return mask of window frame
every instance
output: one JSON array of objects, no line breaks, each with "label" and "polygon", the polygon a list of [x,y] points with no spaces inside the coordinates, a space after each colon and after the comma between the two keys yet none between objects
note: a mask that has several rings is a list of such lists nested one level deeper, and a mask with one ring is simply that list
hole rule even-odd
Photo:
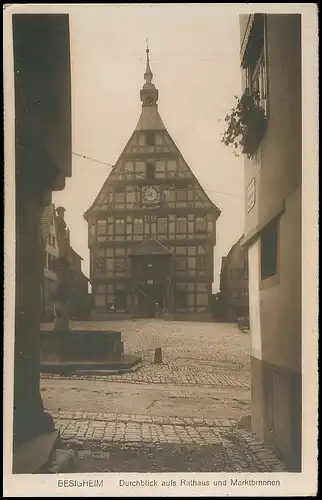
[{"label": "window frame", "polygon": [[[187,260],[186,256],[180,255],[181,256],[176,255],[175,260],[175,267],[176,271],[182,271],[186,270],[187,266]],[[183,263],[183,266],[178,266],[179,261],[180,262]]]},{"label": "window frame", "polygon": [[143,235],[144,233],[144,221],[143,217],[134,217],[133,220],[133,235]]},{"label": "window frame", "polygon": [[[278,276],[279,272],[279,249],[280,229],[279,218],[275,218],[268,223],[262,230],[260,236],[260,278],[261,282],[265,282],[266,280],[271,279]],[[271,230],[274,230],[274,237],[272,242],[268,242],[269,235]],[[269,262],[268,260],[270,255],[274,255],[274,262]],[[273,253],[269,253],[273,247]],[[265,243],[265,238],[268,240]]]},{"label": "window frame", "polygon": [[176,202],[187,202],[188,200],[187,190],[183,189],[179,189],[177,190],[176,191]]},{"label": "window frame", "polygon": [[[207,233],[207,225],[206,216],[196,216],[195,221],[195,232],[199,234],[201,233],[202,234]],[[203,227],[198,227],[198,221],[199,223],[202,219],[203,223]]]},{"label": "window frame", "polygon": [[[268,70],[267,32],[266,25],[267,21],[266,14],[255,14],[252,31],[248,40],[246,50],[242,62],[242,67],[244,68],[245,72],[246,87],[252,92],[250,93],[259,92],[259,105],[264,110],[266,119],[269,119],[269,93]],[[254,86],[255,81],[258,81],[258,88]]]},{"label": "window frame", "polygon": [[[176,217],[176,224],[175,229],[176,227],[176,232],[179,234],[187,234],[188,230],[187,226],[188,224],[187,218],[185,217]],[[185,226],[185,230],[180,230],[180,222],[184,222]]]},{"label": "window frame", "polygon": [[[94,262],[94,273],[101,272],[103,272],[104,273],[106,268],[105,261],[104,257],[95,257]],[[98,265],[99,264],[101,265]]]},{"label": "window frame", "polygon": [[156,168],[155,164],[151,163],[152,162],[147,162],[145,165],[145,178],[148,180],[155,180],[156,176]]},{"label": "window frame", "polygon": [[[117,236],[125,235],[126,229],[126,222],[124,217],[117,217],[119,218],[115,218],[114,227],[114,235]],[[123,228],[123,231],[117,231],[117,228]]]},{"label": "window frame", "polygon": [[[158,217],[157,220],[157,234],[161,234],[163,235],[168,233],[168,218],[166,217]],[[162,225],[164,230],[163,229],[161,232],[160,227],[162,227]]]},{"label": "window frame", "polygon": [[121,257],[118,256],[114,258],[114,269],[115,273],[125,273],[126,269],[126,258],[121,256]]},{"label": "window frame", "polygon": [[197,270],[200,271],[208,271],[208,255],[206,254],[200,254],[198,255],[197,256]]}]

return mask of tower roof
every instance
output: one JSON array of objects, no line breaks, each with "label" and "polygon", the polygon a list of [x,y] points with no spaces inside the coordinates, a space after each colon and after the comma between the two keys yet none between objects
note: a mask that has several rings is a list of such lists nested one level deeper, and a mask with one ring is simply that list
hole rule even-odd
[{"label": "tower roof", "polygon": [[[88,210],[84,213],[83,217],[88,220],[89,216],[102,210],[108,212],[113,204],[114,190],[113,183],[119,179],[123,179],[125,170],[123,159],[131,158],[133,153],[136,159],[140,159],[141,154],[151,153],[151,148],[157,153],[165,154],[170,152],[179,158],[178,169],[180,169],[183,177],[189,178],[199,191],[198,200],[206,210],[211,212],[216,220],[220,216],[220,211],[209,197],[204,191],[195,175],[191,170],[165,126],[159,114],[157,102],[158,98],[158,91],[152,82],[153,76],[150,63],[149,48],[146,48],[146,65],[144,76],[145,81],[140,92],[142,107],[141,115],[133,132],[116,163],[109,173],[107,178],[96,198]],[[138,146],[137,132],[149,132],[152,131],[159,131],[159,140],[161,136],[161,144],[153,146],[146,144],[142,148]],[[143,251],[143,247],[138,247],[134,253]],[[161,246],[156,243],[156,247]]]},{"label": "tower roof", "polygon": [[143,107],[156,106],[158,99],[158,91],[153,83],[152,84],[153,75],[150,64],[149,53],[149,49],[147,46],[146,53],[146,69],[144,74],[144,78],[145,82],[141,90],[140,95]]},{"label": "tower roof", "polygon": [[147,46],[146,53],[147,58],[146,65],[146,70],[144,76],[146,83],[145,85],[147,85],[151,84],[153,78],[153,74],[151,70],[149,58],[149,49]]},{"label": "tower roof", "polygon": [[161,130],[166,129],[159,114],[158,109],[157,103],[158,99],[158,90],[152,82],[153,76],[151,68],[149,54],[150,52],[147,46],[146,53],[146,69],[144,74],[144,78],[145,82],[140,92],[140,95],[142,103],[142,112],[135,130]]}]

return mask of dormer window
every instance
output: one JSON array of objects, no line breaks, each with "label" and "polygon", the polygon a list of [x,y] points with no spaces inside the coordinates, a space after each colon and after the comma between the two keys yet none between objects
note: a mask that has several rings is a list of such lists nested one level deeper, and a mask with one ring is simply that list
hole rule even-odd
[{"label": "dormer window", "polygon": [[149,163],[147,164],[146,165],[146,179],[151,180],[155,179],[155,165]]}]

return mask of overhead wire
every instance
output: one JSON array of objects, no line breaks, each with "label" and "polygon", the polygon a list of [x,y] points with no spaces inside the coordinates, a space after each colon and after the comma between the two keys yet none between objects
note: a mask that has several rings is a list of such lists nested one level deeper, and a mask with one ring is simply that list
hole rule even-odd
[{"label": "overhead wire", "polygon": [[[89,156],[73,152],[72,154],[79,157],[83,159],[87,159],[98,163],[110,166],[112,168],[116,167],[115,166],[108,162],[101,161]],[[213,193],[240,198],[244,197],[243,196],[236,193],[231,193],[210,189],[204,189],[205,192]],[[133,172],[124,168],[123,169],[124,172],[132,174]],[[143,173],[139,172],[135,173],[140,176],[145,177]],[[185,189],[180,189],[183,190]]]}]

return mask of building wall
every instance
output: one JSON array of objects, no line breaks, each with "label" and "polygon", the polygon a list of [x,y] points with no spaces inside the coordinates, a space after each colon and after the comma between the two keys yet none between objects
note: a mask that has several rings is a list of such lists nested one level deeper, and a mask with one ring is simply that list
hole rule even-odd
[{"label": "building wall", "polygon": [[[249,247],[250,288],[250,321],[252,337],[252,425],[255,432],[263,439],[271,443],[280,451],[292,470],[299,470],[301,461],[301,288],[301,165],[302,158],[301,141],[301,20],[299,15],[266,15],[266,43],[268,91],[268,127],[257,152],[251,160],[245,160],[245,193],[251,181],[255,178],[255,205],[248,213],[246,208],[244,243]],[[277,274],[265,279],[261,278],[261,255],[263,242],[262,235],[268,223],[274,219],[278,221]]]},{"label": "building wall", "polygon": [[70,303],[69,310],[71,318],[82,320],[88,319],[90,315],[88,299],[88,279],[82,272],[81,267],[82,257],[75,252],[72,247],[70,247],[69,258],[70,267],[69,272],[69,291]]},{"label": "building wall", "polygon": [[49,232],[46,243],[45,248],[45,264],[44,275],[48,280],[55,281],[57,280],[57,274],[54,269],[55,265],[50,263],[58,259],[59,252],[57,239],[55,227],[54,220],[53,220],[49,228]]},{"label": "building wall", "polygon": [[53,218],[50,224],[45,246],[44,255],[44,277],[41,292],[42,314],[42,321],[53,320],[54,310],[54,299],[55,285],[57,282],[57,274],[55,268],[55,264],[58,258],[59,252],[56,230],[53,215]]},{"label": "building wall", "polygon": [[223,258],[222,263],[220,288],[221,296],[221,305],[224,309],[224,316],[227,321],[236,321],[237,318],[248,316],[249,312],[248,283],[248,261],[247,250],[240,245],[240,239],[231,249],[226,257]]},{"label": "building wall", "polygon": [[245,189],[255,177],[257,203],[249,213],[245,212],[245,235],[266,223],[278,212],[285,198],[291,194],[301,182],[301,133],[302,127],[301,108],[301,55],[299,51],[300,43],[300,20],[296,20],[290,15],[266,15],[267,43],[267,63],[269,99],[268,103],[269,125],[260,145],[259,150],[252,160],[245,162]]},{"label": "building wall", "polygon": [[[130,254],[133,248],[141,243],[147,238],[155,238],[172,253],[170,262],[172,313],[206,314],[210,313],[211,289],[213,278],[213,249],[215,242],[216,217],[211,211],[211,203],[183,159],[166,131],[155,132],[154,147],[145,143],[146,132],[134,132],[115,169],[117,173],[106,184],[97,200],[98,210],[88,218],[90,258],[91,262],[91,280],[93,284],[93,304],[94,312],[104,314],[115,301],[118,294],[125,293],[124,307],[119,308],[119,312],[133,314],[132,287],[135,282]],[[157,199],[150,203],[144,199],[145,189],[150,186],[157,190]],[[149,165],[154,167],[153,177],[149,178]],[[184,303],[179,303],[178,294],[185,295]],[[164,276],[165,269],[160,265],[160,278]]]},{"label": "building wall", "polygon": [[[40,351],[39,328],[41,312],[40,290],[44,272],[43,259],[44,255],[41,240],[41,215],[45,204],[51,202],[51,191],[64,188],[66,177],[71,175],[71,113],[69,18],[68,14],[12,14],[14,72],[15,76],[15,133],[16,145],[15,149],[16,199],[16,274],[14,366],[13,461],[21,445],[40,434],[53,431],[54,423],[51,417],[45,414],[40,392],[39,359]],[[30,462],[43,464],[49,457],[35,457],[33,450]],[[36,450],[33,445],[26,448]]]}]

